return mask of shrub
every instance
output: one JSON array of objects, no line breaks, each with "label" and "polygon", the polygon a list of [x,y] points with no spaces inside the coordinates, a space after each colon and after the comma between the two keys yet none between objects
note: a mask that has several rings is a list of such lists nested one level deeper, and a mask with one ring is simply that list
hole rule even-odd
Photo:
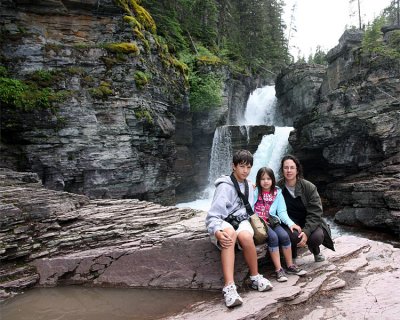
[{"label": "shrub", "polygon": [[16,79],[1,77],[0,80],[0,101],[5,104],[23,110],[27,111],[36,108],[51,108],[51,99],[55,97],[54,92],[48,88],[38,89],[32,86],[28,85],[21,81]]},{"label": "shrub", "polygon": [[191,89],[189,98],[191,109],[191,111],[205,111],[214,108],[219,107],[222,103],[222,80],[216,75],[211,73],[207,74],[191,73],[189,80]]}]

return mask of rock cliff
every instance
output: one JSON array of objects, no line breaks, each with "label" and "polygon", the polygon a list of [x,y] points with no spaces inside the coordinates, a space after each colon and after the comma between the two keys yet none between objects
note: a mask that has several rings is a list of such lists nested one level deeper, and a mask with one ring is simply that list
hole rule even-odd
[{"label": "rock cliff", "polygon": [[[1,119],[0,166],[16,170],[36,172],[47,188],[87,195],[91,198],[135,198],[165,204],[176,204],[176,194],[186,192],[192,195],[207,184],[207,171],[213,135],[216,126],[226,123],[231,110],[243,110],[249,94],[254,85],[249,77],[233,76],[225,67],[218,71],[223,79],[223,106],[204,115],[190,113],[188,101],[188,90],[183,66],[165,48],[150,27],[139,29],[133,17],[120,5],[123,1],[81,1],[65,0],[43,1],[10,0],[0,2],[0,77],[4,76],[30,84],[24,93],[40,103],[42,98],[51,99],[52,107],[29,108],[25,103],[18,107],[2,105]],[[19,90],[12,81],[12,90]]]},{"label": "rock cliff", "polygon": [[[305,169],[306,177],[315,182],[321,192],[329,201],[330,206],[340,210],[336,216],[337,220],[348,224],[379,228],[383,230],[399,233],[400,217],[400,115],[399,111],[400,101],[400,66],[398,60],[375,56],[374,57],[363,55],[360,50],[361,34],[357,32],[346,31],[340,40],[339,45],[328,53],[329,65],[324,76],[320,72],[321,66],[293,66],[292,70],[285,72],[278,78],[277,85],[278,98],[283,109],[289,108],[293,116],[295,129],[289,139],[294,152],[301,160]],[[310,79],[316,75],[320,75],[312,81],[304,81],[301,79]],[[297,110],[307,110],[301,114]]]}]

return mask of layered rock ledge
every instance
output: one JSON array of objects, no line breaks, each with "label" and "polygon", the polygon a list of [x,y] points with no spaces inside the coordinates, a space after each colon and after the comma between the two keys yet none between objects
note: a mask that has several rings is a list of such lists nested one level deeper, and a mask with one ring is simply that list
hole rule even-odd
[{"label": "layered rock ledge", "polygon": [[[21,173],[0,169],[0,299],[4,299],[31,286],[54,286],[68,284],[108,286],[199,289],[206,290],[220,290],[223,283],[218,250],[210,243],[204,227],[205,212],[175,207],[164,207],[153,203],[135,200],[91,200],[84,196],[44,189],[36,174]],[[260,259],[261,272],[273,281],[273,291],[261,293],[249,290],[246,266],[240,253],[237,257],[235,278],[245,302],[243,306],[230,310],[226,309],[221,298],[188,307],[185,312],[173,316],[174,319],[197,319],[201,318],[226,319],[264,319],[270,317],[284,319],[325,319],[331,317],[362,319],[374,319],[378,316],[388,319],[395,319],[400,309],[397,296],[400,286],[400,251],[391,245],[352,236],[344,236],[335,239],[336,251],[324,250],[327,261],[316,264],[308,252],[303,252],[297,263],[309,272],[306,277],[290,276],[287,283],[278,283],[274,280],[272,264],[264,258]],[[265,253],[261,249],[260,258]]]},{"label": "layered rock ledge", "polygon": [[[175,315],[171,319],[269,319],[397,319],[400,309],[398,294],[400,287],[400,250],[395,248],[391,245],[352,236],[342,236],[335,239],[336,253],[327,249],[321,250],[328,260],[321,263],[315,263],[311,254],[305,252],[296,262],[309,272],[305,277],[290,276],[287,282],[279,283],[272,279],[274,287],[272,291],[264,292],[249,291],[246,287],[239,290],[244,301],[243,305],[232,310],[225,307],[221,299],[203,303],[194,307],[191,311]],[[268,266],[264,273],[271,277],[272,269]]]},{"label": "layered rock ledge", "polygon": [[[221,274],[219,264],[219,254],[210,243],[204,227],[204,212],[174,207],[166,207],[148,202],[136,200],[90,200],[85,196],[45,189],[34,173],[18,173],[0,168],[0,261],[0,296],[6,297],[33,285],[52,286],[63,284],[86,284],[103,286],[150,287],[168,288],[215,289],[221,286]],[[247,270],[243,262],[237,264],[237,271],[242,280],[246,277]]]}]

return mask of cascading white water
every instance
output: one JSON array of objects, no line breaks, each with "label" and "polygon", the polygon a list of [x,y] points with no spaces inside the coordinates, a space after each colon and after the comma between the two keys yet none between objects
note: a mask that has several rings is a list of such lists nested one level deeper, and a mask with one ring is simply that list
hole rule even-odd
[{"label": "cascading white water", "polygon": [[238,123],[241,125],[273,125],[273,123],[275,116],[276,105],[275,88],[274,86],[266,86],[264,87],[255,89],[250,95],[248,101],[246,105],[246,109],[244,114],[244,118],[239,120]]},{"label": "cascading white water", "polygon": [[[192,202],[177,204],[178,207],[188,207],[207,211],[210,207],[214,190],[213,182],[222,174],[229,174],[231,170],[232,155],[231,140],[228,126],[217,127],[214,135],[210,161],[209,178],[210,186],[203,192],[203,198]],[[288,146],[288,136],[293,127],[275,127],[275,131],[274,135],[265,135],[254,154],[254,162],[249,179],[255,183],[255,177],[260,167],[267,166],[273,169],[276,175],[279,169],[280,161]],[[274,86],[268,86],[256,89],[250,96],[246,106],[244,121],[238,121],[243,128],[248,133],[248,125],[273,125],[275,113],[276,99]]]},{"label": "cascading white water", "polygon": [[256,151],[253,156],[254,156],[254,160],[252,169],[249,178],[253,183],[255,183],[257,171],[262,167],[267,166],[271,168],[274,172],[277,179],[279,175],[280,161],[282,157],[287,150],[288,146],[288,139],[290,132],[294,129],[291,127],[275,127],[275,133],[272,135],[268,135],[264,136]]},{"label": "cascading white water", "polygon": [[211,152],[211,156],[209,173],[208,180],[211,185],[221,174],[230,172],[231,162],[232,158],[231,135],[230,131],[228,126],[222,126],[217,128],[214,134],[212,147]]}]

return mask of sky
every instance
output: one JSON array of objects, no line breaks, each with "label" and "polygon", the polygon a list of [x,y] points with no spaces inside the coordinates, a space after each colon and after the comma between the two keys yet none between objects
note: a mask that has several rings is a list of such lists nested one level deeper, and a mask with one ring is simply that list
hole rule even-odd
[{"label": "sky", "polygon": [[[326,52],[336,46],[345,29],[354,26],[358,27],[358,15],[357,0],[350,4],[351,0],[285,0],[286,5],[284,18],[287,25],[287,36],[289,35],[290,17],[293,6],[296,2],[296,8],[294,14],[294,24],[297,30],[293,33],[289,42],[290,52],[295,58],[304,56],[307,59],[309,55],[314,53],[318,45]],[[381,13],[381,11],[389,5],[392,0],[360,0],[361,15],[362,23],[370,22]]]}]

